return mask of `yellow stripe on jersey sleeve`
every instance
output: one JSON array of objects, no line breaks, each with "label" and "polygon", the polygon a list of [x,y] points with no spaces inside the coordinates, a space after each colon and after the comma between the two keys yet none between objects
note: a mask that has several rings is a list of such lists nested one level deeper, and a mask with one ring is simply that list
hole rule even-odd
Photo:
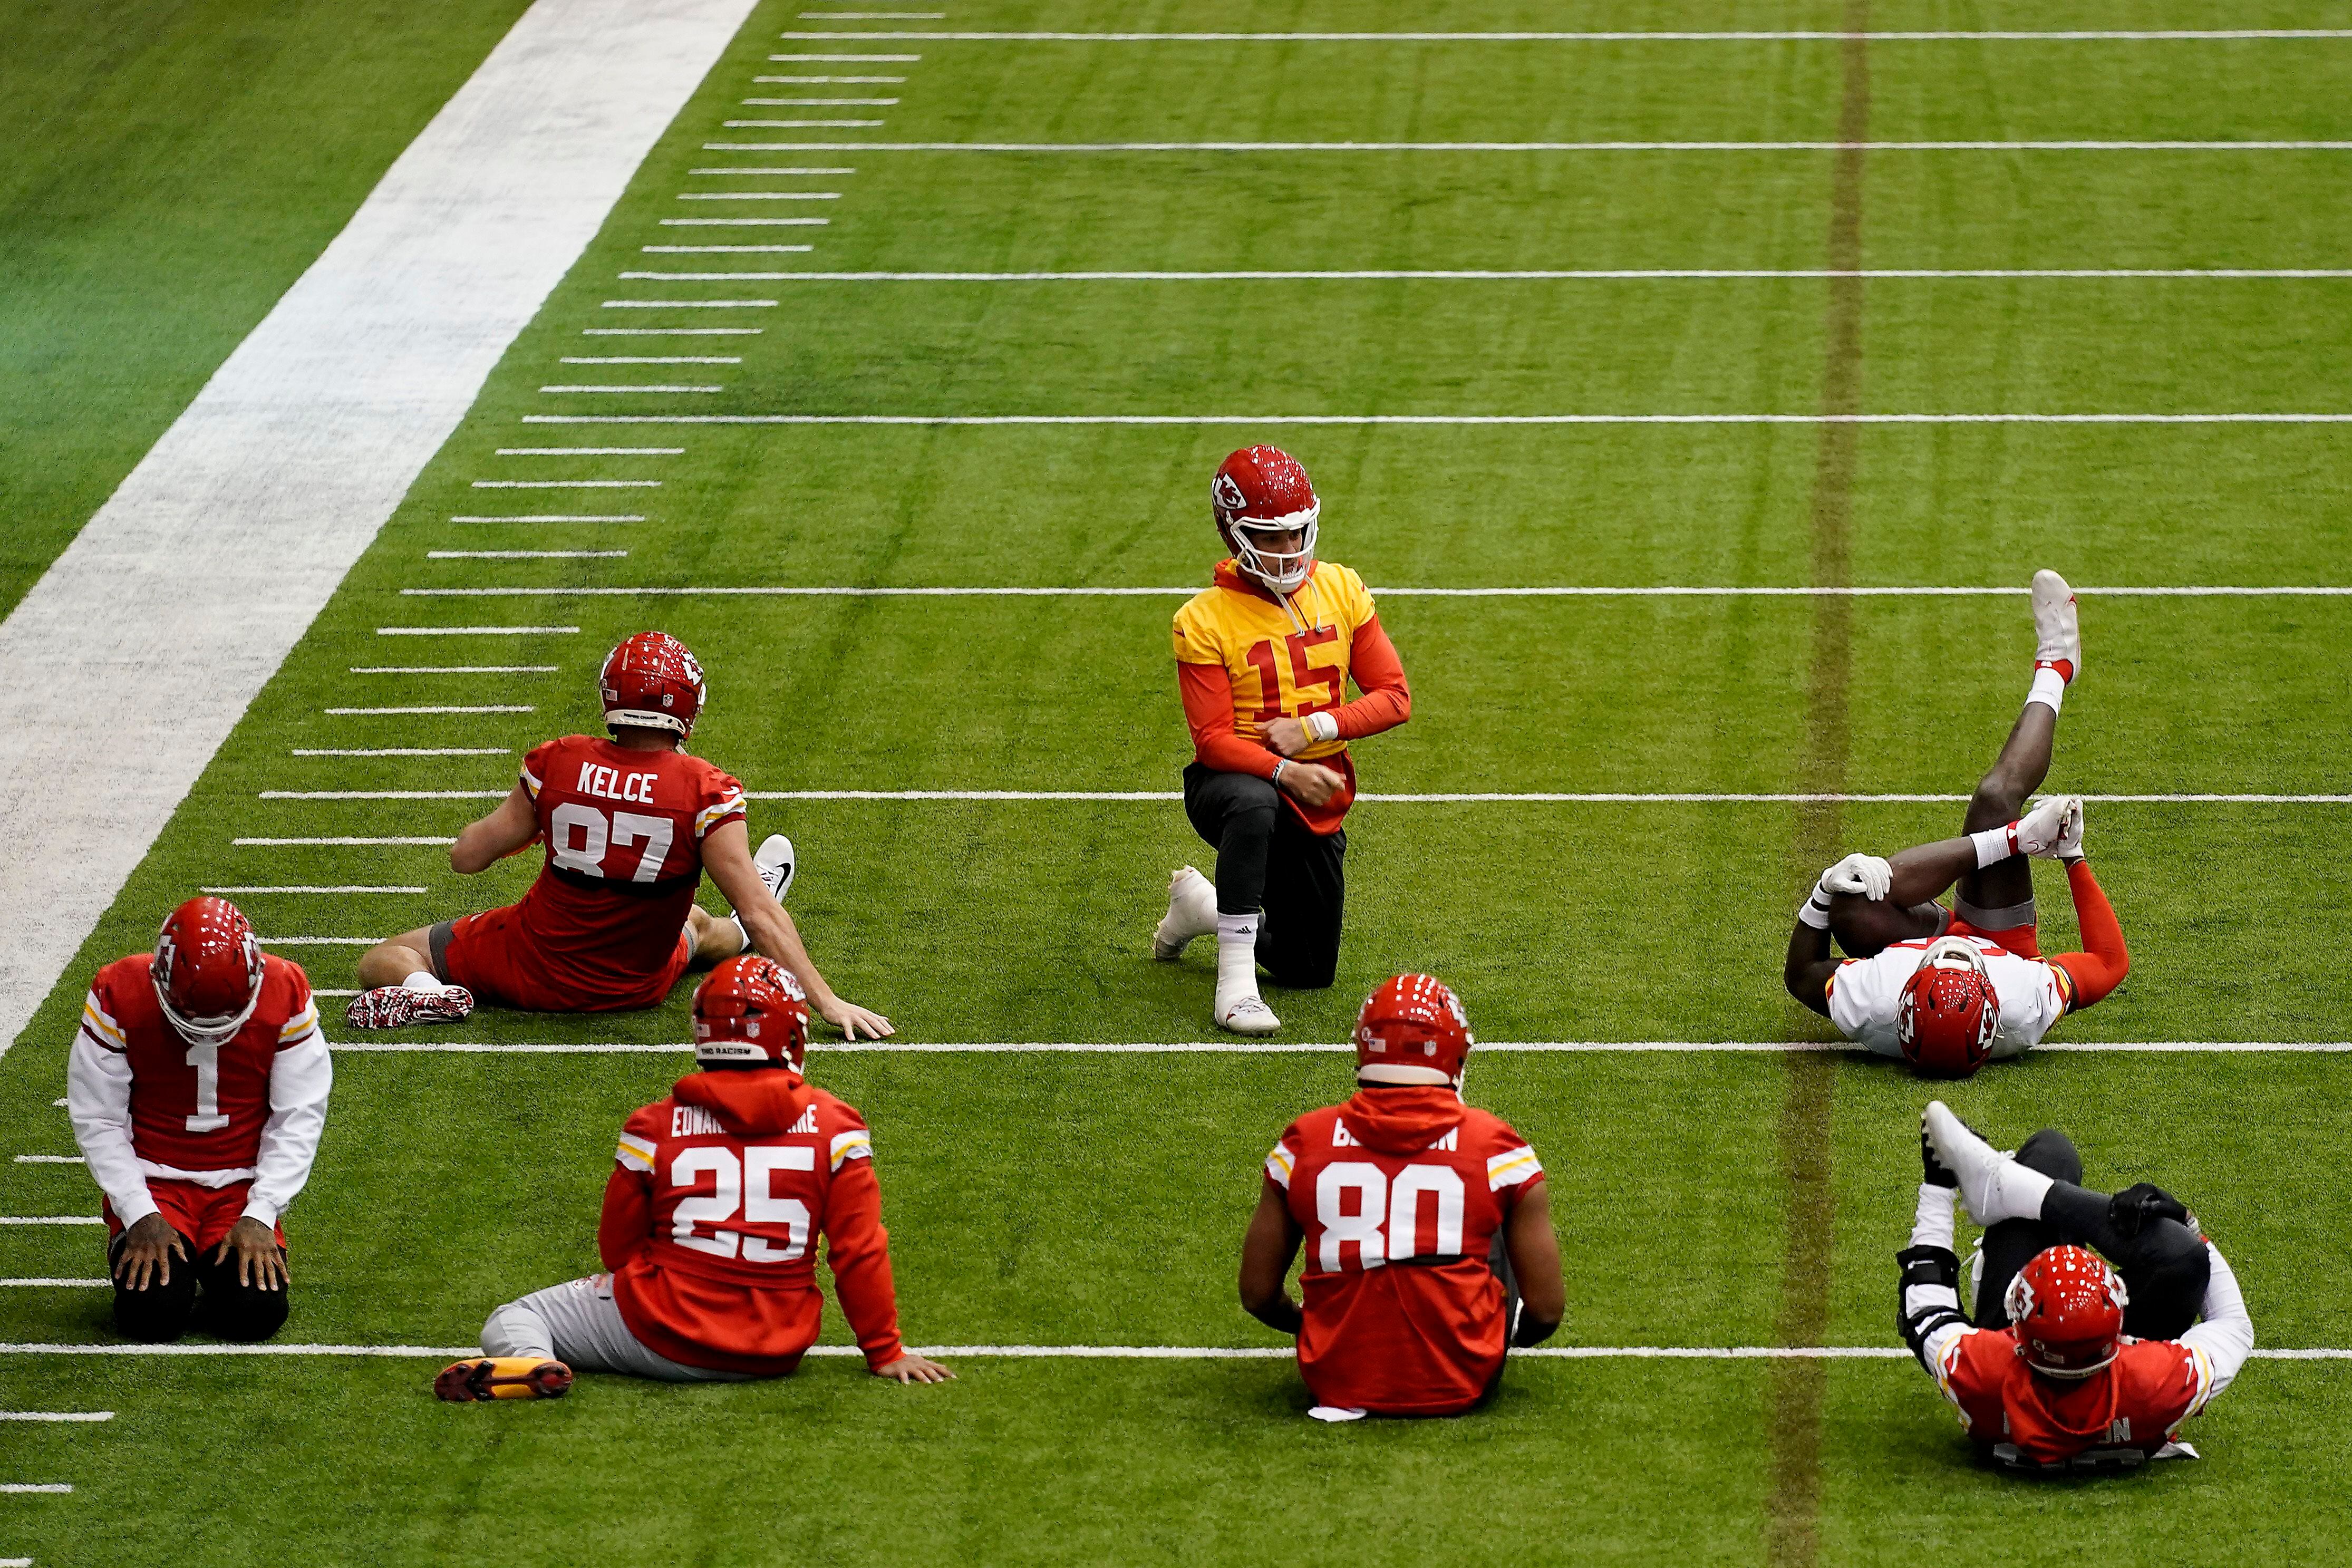
[{"label": "yellow stripe on jersey sleeve", "polygon": [[279,1032],[278,1040],[281,1047],[296,1042],[319,1029],[319,1019],[314,1001],[307,1001],[302,1012],[284,1025]]},{"label": "yellow stripe on jersey sleeve", "polygon": [[696,817],[695,831],[698,838],[727,816],[744,812],[746,808],[742,795],[737,793],[703,809]]},{"label": "yellow stripe on jersey sleeve", "polygon": [[1265,1168],[1268,1176],[1287,1191],[1295,1167],[1296,1157],[1286,1146],[1277,1143],[1267,1156]]},{"label": "yellow stripe on jersey sleeve", "polygon": [[619,1138],[616,1157],[617,1163],[627,1168],[648,1173],[654,1170],[656,1147],[652,1142],[625,1132]]},{"label": "yellow stripe on jersey sleeve", "polygon": [[1542,1167],[1531,1145],[1523,1145],[1516,1149],[1492,1157],[1486,1162],[1490,1191],[1507,1185],[1522,1183],[1542,1173]]},{"label": "yellow stripe on jersey sleeve", "polygon": [[860,1128],[839,1134],[832,1140],[830,1147],[830,1168],[837,1173],[847,1160],[858,1158],[870,1159],[872,1154],[870,1132]]},{"label": "yellow stripe on jersey sleeve", "polygon": [[119,1050],[127,1049],[127,1036],[118,1024],[100,1005],[93,991],[87,995],[81,1017],[82,1026],[92,1033],[100,1042]]},{"label": "yellow stripe on jersey sleeve", "polygon": [[520,770],[520,781],[529,795],[535,802],[538,798],[541,789],[541,781],[530,772],[527,765]]}]

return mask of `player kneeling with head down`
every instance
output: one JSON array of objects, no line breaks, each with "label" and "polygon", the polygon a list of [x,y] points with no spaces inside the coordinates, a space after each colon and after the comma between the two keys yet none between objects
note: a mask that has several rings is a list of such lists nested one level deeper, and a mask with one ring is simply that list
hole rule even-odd
[{"label": "player kneeling with head down", "polygon": [[289,1312],[282,1213],[307,1184],[323,1129],[333,1069],[303,970],[262,951],[244,913],[223,899],[203,896],[182,904],[163,923],[154,952],[108,963],[93,979],[69,1058],[68,1107],[89,1173],[105,1194],[116,1328],[128,1338],[147,1342],[176,1341],[192,1323],[226,1340],[258,1341],[276,1333]]},{"label": "player kneeling with head down", "polygon": [[[1532,1148],[1503,1120],[1465,1104],[1459,1091],[1472,1039],[1465,1013],[1448,987],[1426,974],[1390,979],[1367,999],[1355,1027],[1359,1092],[1345,1103],[1307,1114],[1286,1129],[1266,1160],[1260,1202],[1244,1238],[1239,1285],[1243,1307],[1270,1327],[1297,1336],[1298,1363],[1321,1420],[1349,1420],[1365,1415],[1450,1415],[1474,1409],[1498,1385],[1509,1344],[1534,1345],[1554,1332],[1565,1310],[1564,1286],[1541,1166]],[[1304,1241],[1303,1308],[1289,1298],[1284,1280]]]},{"label": "player kneeling with head down", "polygon": [[[1924,1173],[1910,1247],[1900,1253],[1898,1325],[1914,1353],[1958,1409],[1968,1434],[1994,1460],[2027,1472],[2136,1466],[2149,1458],[2197,1457],[2174,1435],[2231,1382],[2254,1345],[2253,1329],[2231,1268],[2174,1198],[2146,1184],[2112,1196],[2080,1187],[2081,1163],[2070,1142],[2053,1129],[2034,1134],[2013,1156],[1999,1152],[1937,1100],[1926,1108],[1922,1134]],[[1953,1212],[1962,1197],[1984,1233],[1972,1325],[1960,1308]]]},{"label": "player kneeling with head down", "polygon": [[[1965,1077],[1985,1063],[2022,1054],[2064,1016],[2105,998],[2128,973],[2129,957],[2116,915],[2083,856],[2083,802],[2057,796],[2026,811],[2025,804],[2048,773],[2060,704],[2082,661],[2074,596],[2058,574],[2044,570],[2034,576],[2032,600],[2038,639],[2036,670],[2028,699],[1997,763],[1977,785],[1960,837],[1907,849],[1887,860],[1856,853],[1825,871],[1798,912],[1783,969],[1790,994],[1874,1053],[1902,1057],[1925,1075]],[[2056,858],[2063,862],[2085,950],[2043,960],[2039,948],[2030,857]],[[1842,963],[1831,953],[1832,934],[1853,958]],[[1956,889],[1950,909],[1935,901],[1948,887]]]},{"label": "player kneeling with head down", "polygon": [[874,1374],[905,1383],[945,1381],[947,1368],[902,1348],[869,1133],[858,1111],[803,1079],[808,1010],[792,976],[768,959],[745,955],[724,962],[703,982],[693,1003],[698,1071],[626,1121],[604,1198],[597,1246],[609,1271],[531,1293],[492,1312],[482,1332],[486,1358],[457,1362],[437,1376],[436,1393],[454,1401],[562,1395],[576,1370],[614,1372],[674,1382],[736,1381],[791,1374],[819,1334],[823,1301],[815,1281],[814,1240],[823,1236],[840,1304]]}]

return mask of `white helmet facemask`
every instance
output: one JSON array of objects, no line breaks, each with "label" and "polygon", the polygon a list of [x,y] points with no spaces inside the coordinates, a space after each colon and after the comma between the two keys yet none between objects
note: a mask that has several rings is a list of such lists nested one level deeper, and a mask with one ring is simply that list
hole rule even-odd
[{"label": "white helmet facemask", "polygon": [[[1303,511],[1276,518],[1238,518],[1230,523],[1238,569],[1279,595],[1289,595],[1304,584],[1315,562],[1319,503]],[[1296,551],[1281,552],[1260,550],[1255,541],[1255,534],[1296,531],[1301,535]]]}]

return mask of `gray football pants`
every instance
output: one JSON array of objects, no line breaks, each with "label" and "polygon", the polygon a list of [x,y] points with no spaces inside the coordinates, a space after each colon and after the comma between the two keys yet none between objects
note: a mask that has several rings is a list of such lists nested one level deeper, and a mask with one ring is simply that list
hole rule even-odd
[{"label": "gray football pants", "polygon": [[611,1372],[670,1382],[748,1382],[748,1374],[702,1369],[679,1363],[649,1350],[631,1333],[614,1299],[611,1275],[601,1274],[571,1280],[530,1294],[496,1309],[484,1324],[481,1343],[487,1355],[552,1358],[563,1362],[575,1372]]}]

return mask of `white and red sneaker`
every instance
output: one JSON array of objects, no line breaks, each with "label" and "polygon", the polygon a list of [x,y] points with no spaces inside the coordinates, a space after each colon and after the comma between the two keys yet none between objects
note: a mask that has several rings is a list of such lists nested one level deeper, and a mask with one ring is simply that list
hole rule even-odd
[{"label": "white and red sneaker", "polygon": [[395,1028],[421,1023],[457,1022],[468,1017],[474,1007],[474,997],[467,988],[452,985],[436,992],[426,992],[403,985],[373,988],[353,998],[346,1009],[345,1021],[354,1028]]},{"label": "white and red sneaker", "polygon": [[2083,666],[2077,603],[2073,590],[2060,574],[2044,568],[2035,573],[2032,586],[2032,611],[2037,636],[2036,668],[2053,668],[2069,686]]}]

